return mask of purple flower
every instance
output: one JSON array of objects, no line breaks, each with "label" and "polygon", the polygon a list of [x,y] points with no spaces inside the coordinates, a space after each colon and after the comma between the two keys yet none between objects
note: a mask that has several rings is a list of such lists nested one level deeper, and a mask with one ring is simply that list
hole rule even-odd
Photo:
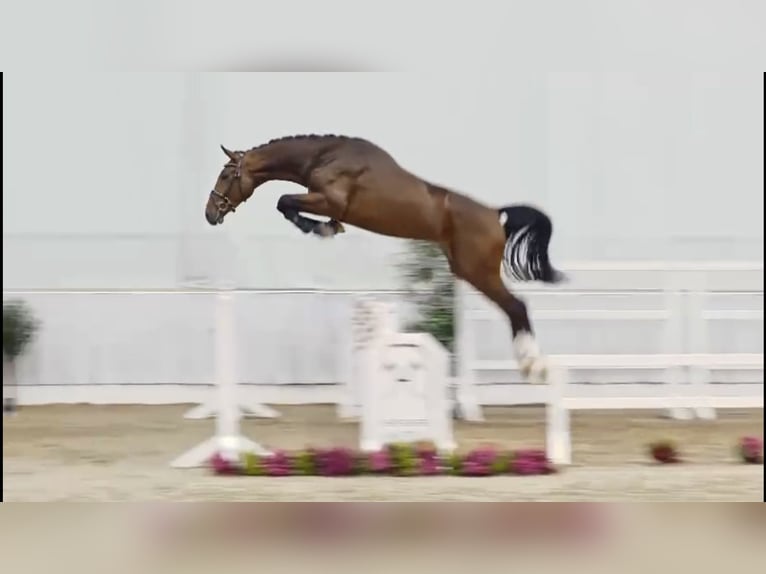
[{"label": "purple flower", "polygon": [[463,474],[467,476],[486,476],[489,472],[489,468],[481,463],[474,460],[464,460],[462,467]]},{"label": "purple flower", "polygon": [[758,464],[763,463],[763,443],[760,438],[752,436],[743,437],[740,442],[740,452],[742,457],[745,462]]},{"label": "purple flower", "polygon": [[418,445],[416,449],[416,453],[419,458],[424,459],[433,459],[437,457],[438,453],[436,449],[433,445],[427,444],[425,445]]},{"label": "purple flower", "polygon": [[547,456],[545,450],[535,449],[524,449],[516,452],[516,458],[520,458],[525,460],[529,460],[537,462],[547,462]]},{"label": "purple flower", "polygon": [[464,473],[473,476],[486,476],[492,474],[492,469],[494,464],[498,458],[498,452],[492,447],[481,447],[468,453],[463,462],[463,467]]},{"label": "purple flower", "polygon": [[542,474],[546,466],[537,461],[528,458],[526,459],[514,459],[512,463],[512,470],[514,474],[523,475],[533,475]]},{"label": "purple flower", "polygon": [[215,474],[220,475],[231,475],[238,474],[238,469],[235,463],[227,459],[220,453],[216,453],[211,457],[210,462],[212,468]]},{"label": "purple flower", "polygon": [[549,474],[555,471],[547,457],[545,450],[533,449],[520,450],[515,453],[511,461],[510,470],[513,474],[524,475],[532,475]]},{"label": "purple flower", "polygon": [[369,468],[372,472],[379,473],[388,472],[392,467],[392,463],[390,455],[388,451],[384,449],[384,450],[373,452],[369,454]]},{"label": "purple flower", "polygon": [[420,466],[419,470],[421,475],[428,476],[436,475],[440,473],[440,466],[437,457],[433,457],[431,458],[422,458],[420,461]]},{"label": "purple flower", "polygon": [[418,466],[418,470],[421,475],[430,476],[436,475],[440,473],[441,469],[440,459],[437,451],[433,446],[429,445],[427,446],[421,446],[417,448],[417,457],[419,462]]},{"label": "purple flower", "polygon": [[288,476],[292,474],[291,457],[284,451],[280,450],[275,452],[270,456],[264,458],[263,461],[265,472],[268,476]]},{"label": "purple flower", "polygon": [[463,460],[462,469],[464,475],[473,476],[486,476],[492,474],[493,465],[498,457],[497,451],[491,447],[483,447],[469,452]]},{"label": "purple flower", "polygon": [[355,466],[355,457],[352,451],[346,448],[338,447],[318,452],[317,463],[319,474],[325,476],[341,476],[353,474]]}]

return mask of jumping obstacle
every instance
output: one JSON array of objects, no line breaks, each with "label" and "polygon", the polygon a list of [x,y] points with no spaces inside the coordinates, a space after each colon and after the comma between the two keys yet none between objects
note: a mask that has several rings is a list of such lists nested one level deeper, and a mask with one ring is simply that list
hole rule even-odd
[{"label": "jumping obstacle", "polygon": [[177,468],[190,468],[204,466],[214,454],[218,453],[229,458],[236,458],[241,452],[252,452],[262,455],[269,455],[269,451],[256,442],[243,436],[240,431],[239,424],[242,414],[237,390],[236,375],[236,341],[234,334],[233,291],[220,291],[217,295],[215,342],[215,369],[217,378],[214,397],[209,404],[210,413],[215,415],[215,435],[190,449],[173,460],[170,465]]},{"label": "jumping obstacle", "polygon": [[[568,296],[577,298],[578,309],[564,309],[558,302],[555,309],[544,309],[539,301],[532,301],[533,316],[544,339],[548,321],[620,321],[624,324],[647,321],[662,324],[661,349],[655,353],[604,353],[552,354],[547,357],[560,366],[547,385],[511,384],[480,384],[479,375],[486,379],[488,372],[519,372],[515,360],[480,359],[476,355],[478,337],[474,325],[475,320],[504,319],[489,310],[477,309],[470,304],[466,286],[459,286],[457,302],[458,394],[459,410],[467,420],[482,421],[481,405],[545,404],[547,424],[546,437],[549,455],[555,464],[572,463],[569,415],[571,410],[660,409],[674,419],[715,418],[716,408],[764,408],[763,383],[711,384],[712,371],[763,373],[763,353],[711,352],[709,323],[716,321],[763,321],[762,302],[760,309],[707,309],[707,300],[716,294],[732,297],[736,295],[763,297],[762,264],[739,264],[698,266],[661,264],[648,269],[645,263],[622,269],[615,265],[593,266],[575,271],[602,272],[602,285],[586,290],[581,285],[529,293],[556,301]],[[595,309],[586,307],[587,295],[594,295],[602,303],[622,292],[646,296],[651,289],[661,303],[659,309]],[[610,373],[610,377],[631,379],[629,384],[573,384],[573,373]],[[641,384],[640,373],[660,372],[660,384]],[[642,283],[629,273],[648,271],[655,274]],[[741,271],[736,280],[732,286],[732,272]],[[723,271],[718,278],[714,277],[717,270]]]},{"label": "jumping obstacle", "polygon": [[[358,417],[360,421],[360,445],[362,450],[373,451],[390,442],[424,440],[432,441],[441,451],[452,451],[455,447],[452,435],[451,406],[448,395],[448,353],[432,336],[424,333],[398,333],[398,319],[394,305],[361,297],[355,303],[352,320],[351,378],[347,381],[338,405],[339,415],[345,418]],[[259,444],[241,434],[239,424],[244,410],[238,396],[235,370],[236,356],[234,330],[233,291],[220,291],[217,295],[215,360],[217,377],[215,393],[211,400],[195,408],[198,417],[214,416],[216,420],[215,435],[174,459],[170,465],[177,468],[191,468],[205,465],[215,453],[235,459],[244,451],[267,456],[270,452]],[[250,412],[263,412],[259,405]]]},{"label": "jumping obstacle", "polygon": [[[246,401],[239,397],[235,403],[241,417],[270,418],[278,418],[282,415],[278,411],[262,403],[250,400]],[[216,387],[210,394],[209,398],[205,401],[192,408],[183,415],[185,419],[195,420],[211,418],[217,417],[220,402],[218,394],[218,390]],[[230,303],[224,305],[233,305],[233,301]]]},{"label": "jumping obstacle", "polygon": [[[757,393],[738,396],[728,396],[716,394],[689,394],[677,396],[670,399],[666,396],[590,397],[574,397],[568,396],[569,369],[559,367],[555,375],[550,376],[545,403],[546,413],[546,448],[551,461],[559,466],[572,464],[572,441],[570,421],[570,411],[579,410],[608,410],[661,409],[667,407],[669,400],[676,403],[676,408],[705,413],[715,413],[715,409],[764,409],[763,385]],[[700,373],[705,373],[714,368],[757,370],[763,371],[763,355],[751,354],[710,355],[688,354],[663,357],[662,365],[672,364],[674,369],[685,367],[693,368]],[[622,363],[620,356],[614,356],[615,365],[630,365],[628,356]],[[690,388],[695,389],[701,387],[702,381],[698,381]]]},{"label": "jumping obstacle", "polygon": [[351,375],[338,406],[340,416],[345,418],[360,417],[360,449],[364,451],[377,451],[387,443],[425,440],[433,442],[440,450],[449,452],[455,449],[452,430],[451,403],[449,397],[449,354],[437,340],[427,333],[400,333],[395,304],[361,298],[355,302],[352,319]]},{"label": "jumping obstacle", "polygon": [[[281,413],[267,405],[257,402],[244,402],[240,399],[237,405],[241,417],[268,418],[277,418],[281,417]],[[210,398],[206,401],[192,408],[183,415],[185,419],[205,419],[217,416],[218,410],[218,398],[213,392]]]},{"label": "jumping obstacle", "polygon": [[349,366],[337,405],[337,416],[343,420],[356,420],[361,415],[362,399],[362,390],[365,384],[365,377],[369,375],[364,371],[364,364],[373,341],[388,334],[394,333],[399,330],[398,316],[394,305],[375,300],[374,298],[362,296],[355,299],[352,306],[349,344],[343,351]]}]

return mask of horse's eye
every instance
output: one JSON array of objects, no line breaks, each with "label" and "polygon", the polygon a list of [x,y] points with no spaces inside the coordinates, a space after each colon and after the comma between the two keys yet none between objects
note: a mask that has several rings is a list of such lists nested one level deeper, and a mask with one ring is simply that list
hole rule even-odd
[{"label": "horse's eye", "polygon": [[230,175],[231,174],[225,173],[223,174],[221,174],[221,179],[225,181],[225,180],[229,179]]}]

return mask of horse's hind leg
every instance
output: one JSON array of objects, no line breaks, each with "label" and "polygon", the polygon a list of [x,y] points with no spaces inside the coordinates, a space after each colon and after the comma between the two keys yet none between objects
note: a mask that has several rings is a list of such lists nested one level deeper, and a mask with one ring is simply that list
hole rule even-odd
[{"label": "horse's hind leg", "polygon": [[546,359],[541,353],[534,334],[524,301],[511,293],[506,287],[501,278],[498,259],[498,269],[493,269],[487,264],[462,266],[455,260],[449,250],[445,250],[448,259],[453,272],[460,278],[465,280],[499,307],[507,316],[511,326],[513,341],[513,349],[521,372],[532,383],[544,383],[547,379],[548,366]]},{"label": "horse's hind leg", "polygon": [[475,287],[496,304],[506,313],[511,325],[513,340],[513,348],[521,373],[533,383],[544,383],[547,379],[548,366],[546,358],[542,355],[534,334],[524,301],[517,297],[507,290],[499,276],[478,281]]}]

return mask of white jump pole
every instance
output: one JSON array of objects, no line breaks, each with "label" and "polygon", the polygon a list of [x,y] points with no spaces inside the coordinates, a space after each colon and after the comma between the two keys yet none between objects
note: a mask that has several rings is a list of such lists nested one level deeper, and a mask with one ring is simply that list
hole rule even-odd
[{"label": "white jump pole", "polygon": [[257,443],[240,434],[239,423],[241,415],[237,400],[236,363],[234,328],[233,296],[231,291],[220,291],[217,296],[217,323],[215,336],[216,370],[216,428],[214,436],[185,452],[171,462],[171,466],[178,468],[190,468],[204,466],[214,454],[219,453],[232,460],[245,451],[267,456],[270,452]]},{"label": "white jump pole", "polygon": [[556,465],[570,465],[572,461],[571,444],[571,434],[570,415],[565,403],[566,394],[569,377],[567,369],[556,365],[550,365],[548,379],[548,389],[549,395],[546,407],[546,449],[548,457]]},{"label": "white jump pole", "polygon": [[476,394],[476,380],[475,373],[471,365],[473,358],[473,333],[470,318],[471,313],[468,306],[469,298],[467,294],[467,287],[463,281],[455,280],[455,292],[453,313],[455,318],[455,348],[457,363],[455,394],[456,411],[460,419],[471,422],[484,422],[484,416]]},{"label": "white jump pole", "polygon": [[[238,411],[240,416],[245,417],[270,418],[278,418],[282,415],[278,411],[266,405],[256,401],[243,401],[239,395],[233,404]],[[217,385],[216,392],[212,393],[210,398],[204,402],[192,408],[184,414],[184,418],[189,419],[204,419],[214,417],[220,418],[219,407],[222,404],[218,396],[220,385]],[[228,302],[223,305],[219,303],[219,309],[218,313],[223,313],[222,309],[227,306],[231,307],[234,302]],[[233,314],[233,310],[227,309],[227,313]],[[232,319],[231,324],[231,329],[234,328]],[[234,339],[233,332],[231,338]],[[229,416],[224,413],[224,417]]]}]

